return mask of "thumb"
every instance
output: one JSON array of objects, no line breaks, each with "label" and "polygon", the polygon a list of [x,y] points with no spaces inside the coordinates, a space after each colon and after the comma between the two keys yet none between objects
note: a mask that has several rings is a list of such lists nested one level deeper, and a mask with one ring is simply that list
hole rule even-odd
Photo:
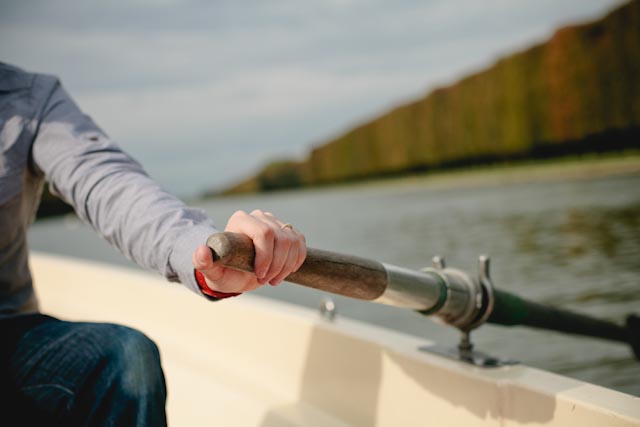
[{"label": "thumb", "polygon": [[195,251],[192,258],[194,268],[201,272],[209,281],[216,281],[221,279],[224,275],[225,267],[222,266],[213,262],[213,258],[210,249],[201,243]]}]

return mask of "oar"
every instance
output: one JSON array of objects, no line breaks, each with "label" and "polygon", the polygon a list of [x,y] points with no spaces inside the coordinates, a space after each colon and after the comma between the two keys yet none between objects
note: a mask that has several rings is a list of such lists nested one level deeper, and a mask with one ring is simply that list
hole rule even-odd
[{"label": "oar", "polygon": [[[476,280],[464,271],[445,267],[443,261],[436,259],[434,268],[416,271],[363,258],[307,247],[307,258],[299,270],[287,277],[286,281],[332,293],[363,300],[412,309],[426,315],[433,315],[467,333],[485,322],[509,326],[519,325],[545,329],[621,342],[631,345],[636,358],[640,360],[640,317],[632,314],[627,317],[625,326],[526,300],[510,293],[493,288],[489,275],[489,260],[485,257],[480,257],[480,275]],[[247,236],[226,232],[214,234],[208,238],[207,244],[211,249],[215,261],[227,267],[249,272],[253,271],[254,249],[252,242]]]}]

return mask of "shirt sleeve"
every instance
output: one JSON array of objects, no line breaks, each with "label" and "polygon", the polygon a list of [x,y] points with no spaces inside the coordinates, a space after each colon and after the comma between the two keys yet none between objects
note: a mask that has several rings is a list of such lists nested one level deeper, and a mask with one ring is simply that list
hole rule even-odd
[{"label": "shirt sleeve", "polygon": [[41,75],[34,85],[34,96],[42,95],[43,100],[38,113],[38,126],[32,148],[32,158],[35,166],[42,172],[49,183],[51,191],[73,206],[78,216],[130,259],[145,268],[159,272],[171,281],[179,281],[198,294],[202,295],[195,280],[191,258],[198,245],[204,243],[209,235],[216,232],[214,224],[203,210],[188,207],[177,198],[166,191],[147,175],[141,165],[120,149],[87,115],[83,114],[58,81],[51,77]]}]

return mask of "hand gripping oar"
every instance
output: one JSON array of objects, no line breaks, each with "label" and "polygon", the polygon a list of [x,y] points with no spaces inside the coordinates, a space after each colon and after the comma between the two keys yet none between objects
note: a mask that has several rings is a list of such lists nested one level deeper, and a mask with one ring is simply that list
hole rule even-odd
[{"label": "hand gripping oar", "polygon": [[[528,301],[510,293],[493,288],[489,273],[489,259],[481,255],[478,278],[473,278],[464,271],[445,267],[443,259],[434,258],[434,267],[416,271],[363,258],[311,248],[307,248],[307,258],[298,271],[288,276],[286,281],[340,295],[368,301],[412,309],[426,315],[431,315],[461,330],[464,335],[460,350],[471,351],[468,332],[486,322],[508,326],[519,325],[593,337],[630,344],[636,357],[640,361],[640,316],[629,315],[624,326],[564,310]],[[216,262],[228,267],[249,272],[253,271],[254,248],[251,240],[244,235],[226,232],[212,235],[207,241]]]}]

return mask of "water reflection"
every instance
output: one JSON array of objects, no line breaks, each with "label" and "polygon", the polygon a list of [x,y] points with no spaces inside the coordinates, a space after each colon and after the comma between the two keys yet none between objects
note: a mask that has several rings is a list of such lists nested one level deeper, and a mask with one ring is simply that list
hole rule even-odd
[{"label": "water reflection", "polygon": [[[640,203],[635,205],[609,209],[587,208],[570,208],[563,212],[551,212],[540,216],[518,215],[507,219],[505,223],[517,238],[518,248],[524,254],[536,254],[545,253],[559,263],[568,264],[575,258],[594,256],[606,258],[615,263],[622,262],[629,268],[640,270],[640,256],[633,257],[640,254]],[[623,252],[623,257],[617,257]]]},{"label": "water reflection", "polygon": [[[584,306],[600,304],[607,302],[612,304],[610,308],[614,308],[616,304],[640,299],[640,204],[635,203],[628,206],[606,208],[600,207],[572,207],[560,212],[544,212],[536,216],[526,215],[516,215],[506,219],[505,223],[515,240],[519,255],[538,260],[545,265],[555,265],[570,271],[580,282],[580,286],[572,286],[568,289],[559,288],[541,299],[548,303],[558,305],[580,305]],[[616,313],[615,317],[620,317],[623,313]]]}]

